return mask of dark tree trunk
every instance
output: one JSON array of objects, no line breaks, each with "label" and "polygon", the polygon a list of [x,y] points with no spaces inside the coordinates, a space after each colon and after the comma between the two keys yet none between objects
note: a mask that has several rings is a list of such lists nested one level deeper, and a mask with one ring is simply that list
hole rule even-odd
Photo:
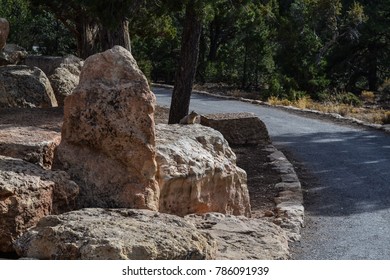
[{"label": "dark tree trunk", "polygon": [[248,65],[247,60],[248,54],[247,56],[248,51],[248,47],[246,42],[245,44],[244,56],[243,67],[243,71],[241,84],[241,88],[246,88],[247,82],[247,71]]},{"label": "dark tree trunk", "polygon": [[129,31],[128,28],[128,21],[126,20],[122,21],[120,25],[117,29],[113,30],[109,29],[90,21],[86,20],[80,20],[77,24],[77,36],[78,52],[80,57],[84,59],[98,52],[107,50],[111,48],[116,45],[120,45],[130,51],[131,51]]},{"label": "dark tree trunk", "polygon": [[217,51],[219,46],[218,41],[220,29],[218,21],[215,18],[210,24],[210,46],[208,58],[210,62],[216,61],[217,55]]},{"label": "dark tree trunk", "polygon": [[201,23],[201,19],[195,7],[196,0],[190,0],[186,6],[186,11],[184,27],[182,37],[180,62],[177,69],[170,110],[169,121],[170,124],[177,123],[186,115],[188,114],[191,94],[197,66],[199,51],[199,45],[202,25]]},{"label": "dark tree trunk", "polygon": [[91,22],[87,20],[81,20],[77,23],[77,27],[78,32],[77,36],[78,52],[79,56],[83,59],[85,59],[91,55],[92,55],[99,51],[98,45],[97,40],[98,42],[98,25],[95,23]]},{"label": "dark tree trunk", "polygon": [[376,46],[369,46],[368,48],[369,52],[368,59],[369,60],[368,67],[368,72],[367,76],[368,86],[370,91],[377,91],[378,87],[378,71],[377,54],[377,50]]},{"label": "dark tree trunk", "polygon": [[102,51],[109,49],[116,45],[119,45],[123,47],[131,52],[130,38],[129,31],[129,24],[128,20],[124,20],[119,24],[118,28],[114,29],[113,30],[101,27],[100,34],[100,40]]}]

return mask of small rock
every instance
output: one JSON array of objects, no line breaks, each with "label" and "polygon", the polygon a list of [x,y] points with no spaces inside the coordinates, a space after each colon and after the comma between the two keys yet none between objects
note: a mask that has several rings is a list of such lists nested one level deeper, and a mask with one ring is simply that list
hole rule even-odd
[{"label": "small rock", "polygon": [[207,126],[211,127],[221,132],[226,139],[230,145],[250,145],[265,144],[270,143],[270,139],[268,133],[268,131],[264,123],[257,117],[251,113],[226,113],[222,114],[217,114],[201,115],[201,124]]},{"label": "small rock", "polygon": [[15,65],[20,63],[27,55],[27,53],[24,48],[21,47],[15,44],[6,44],[4,48],[0,53],[0,66],[11,65]]}]

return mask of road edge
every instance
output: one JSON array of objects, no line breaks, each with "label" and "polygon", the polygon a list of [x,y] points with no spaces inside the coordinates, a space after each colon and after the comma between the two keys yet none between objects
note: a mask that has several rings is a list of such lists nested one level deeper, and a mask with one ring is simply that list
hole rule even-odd
[{"label": "road edge", "polygon": [[[274,186],[278,189],[278,196],[274,198],[275,206],[275,215],[273,219],[273,222],[281,227],[285,232],[290,242],[295,242],[301,240],[301,230],[304,226],[304,216],[303,195],[301,183],[293,166],[286,156],[273,145],[270,144],[264,147],[270,154],[268,155],[269,163],[280,175],[281,181]],[[194,93],[201,94],[224,99],[250,102],[246,99],[212,94],[204,91],[196,91],[195,89]],[[152,84],[152,86],[157,87],[171,89],[174,87],[170,85],[158,84]],[[255,104],[264,105],[272,107],[272,105],[260,103],[256,102]]]},{"label": "road edge", "polygon": [[275,215],[274,223],[284,229],[290,241],[295,242],[301,240],[301,230],[304,226],[304,219],[305,215],[304,211],[302,186],[298,176],[293,166],[284,154],[271,144],[266,147],[266,150],[271,153],[268,157],[273,168],[278,171],[282,180],[274,186],[279,190],[278,196],[274,198],[276,217]]},{"label": "road edge", "polygon": [[[358,125],[367,128],[379,130],[390,134],[390,124],[385,125],[375,124],[370,123],[359,120],[355,118],[348,117],[344,117],[339,114],[335,113],[327,113],[316,110],[306,109],[302,109],[291,106],[275,105],[271,105],[270,103],[258,100],[249,99],[240,97],[228,96],[221,95],[208,92],[207,91],[193,90],[192,92],[197,94],[210,96],[212,97],[219,98],[227,100],[234,100],[253,104],[282,109],[287,111],[291,111],[297,113],[301,113],[310,114],[318,116],[326,117],[326,118],[338,121],[344,121],[345,123]],[[172,85],[163,84],[155,83],[151,83],[151,86],[170,89],[174,89]]]}]

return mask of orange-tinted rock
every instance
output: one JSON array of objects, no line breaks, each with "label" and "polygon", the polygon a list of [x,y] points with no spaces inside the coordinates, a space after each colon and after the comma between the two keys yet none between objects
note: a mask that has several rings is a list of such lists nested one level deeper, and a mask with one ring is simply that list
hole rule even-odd
[{"label": "orange-tinted rock", "polygon": [[13,252],[13,241],[31,227],[36,225],[41,218],[47,215],[61,213],[68,211],[73,210],[75,206],[75,200],[78,193],[78,187],[68,176],[65,172],[61,171],[56,172],[44,170],[36,165],[24,161],[20,159],[0,156],[0,252]]},{"label": "orange-tinted rock", "polygon": [[154,112],[155,96],[150,90],[147,80],[138,67],[130,52],[121,47],[117,46],[107,51],[91,56],[86,60],[80,76],[80,81],[73,93],[65,99],[64,112],[64,122],[62,130],[62,141],[58,149],[58,158],[62,165],[80,185],[80,206],[144,208],[158,210],[158,186],[155,177],[156,173],[155,150]]},{"label": "orange-tinted rock", "polygon": [[0,155],[8,156],[15,158],[19,158],[32,163],[37,164],[46,169],[50,169],[53,163],[54,151],[59,144],[61,139],[61,128],[63,116],[62,112],[60,108],[50,108],[46,109],[36,108],[10,108],[8,109],[0,109]]}]

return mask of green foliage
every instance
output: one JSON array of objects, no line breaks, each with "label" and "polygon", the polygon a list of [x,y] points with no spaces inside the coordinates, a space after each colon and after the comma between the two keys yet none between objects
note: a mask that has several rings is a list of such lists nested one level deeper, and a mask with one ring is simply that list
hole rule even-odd
[{"label": "green foliage", "polygon": [[10,32],[8,42],[17,44],[23,47],[30,52],[34,52],[33,47],[34,46],[39,48],[38,52],[43,54],[60,55],[75,53],[75,41],[63,24],[55,18],[52,14],[40,9],[35,9],[31,7],[29,1],[25,0],[0,0],[0,5],[2,9],[0,11],[0,17],[6,18],[10,23]]},{"label": "green foliage", "polygon": [[343,92],[334,96],[335,101],[338,103],[342,103],[347,105],[358,106],[362,106],[363,103],[362,102],[356,95],[350,92]]},{"label": "green foliage", "polygon": [[[192,1],[198,17],[202,19],[203,27],[201,38],[197,78],[197,82],[221,82],[247,90],[258,92],[263,99],[273,96],[293,101],[306,94],[315,100],[327,100],[336,92],[349,92],[336,97],[340,102],[358,104],[356,97],[364,89],[387,96],[388,88],[380,85],[387,81],[390,75],[390,1],[350,0],[294,0],[286,1],[274,0],[158,0],[154,1],[136,0],[116,0],[112,1],[94,0],[0,0],[0,16],[7,18],[11,24],[10,42],[15,42],[30,50],[33,45],[43,46],[42,51],[48,54],[61,54],[74,51],[78,19],[88,19],[90,23],[115,29],[116,24],[125,18],[130,21],[129,29],[133,47],[132,51],[144,72],[154,81],[173,82],[180,55],[181,38],[185,13],[185,5]],[[39,9],[32,10],[30,2]],[[54,13],[45,12],[43,8]]]}]

